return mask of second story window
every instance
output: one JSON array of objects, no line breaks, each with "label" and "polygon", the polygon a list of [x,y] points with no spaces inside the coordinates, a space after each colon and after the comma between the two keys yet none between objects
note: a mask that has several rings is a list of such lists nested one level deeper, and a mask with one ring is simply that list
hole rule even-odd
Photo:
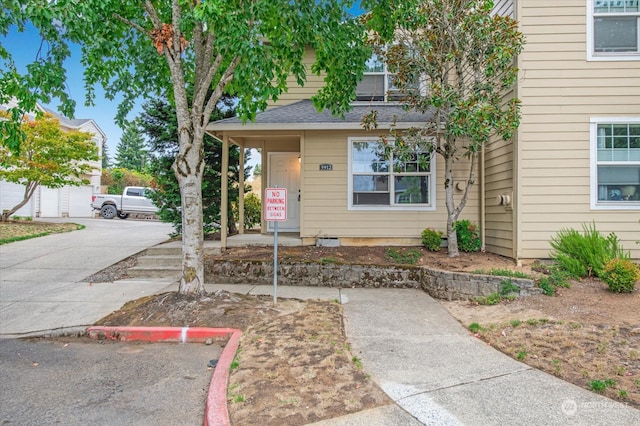
[{"label": "second story window", "polygon": [[590,45],[589,49],[590,59],[640,59],[640,0],[588,0],[589,12],[589,36]]},{"label": "second story window", "polygon": [[366,68],[363,79],[357,86],[356,91],[356,101],[376,101],[385,102],[402,100],[398,88],[393,85],[394,74],[389,71],[386,65],[375,53],[366,63]]}]

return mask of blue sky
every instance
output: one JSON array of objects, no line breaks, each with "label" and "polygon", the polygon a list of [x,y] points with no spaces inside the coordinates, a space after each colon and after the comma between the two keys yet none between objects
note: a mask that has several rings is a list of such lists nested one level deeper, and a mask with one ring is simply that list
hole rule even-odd
[{"label": "blue sky", "polygon": [[[93,119],[100,127],[106,135],[109,155],[112,161],[116,152],[116,148],[122,136],[122,130],[114,121],[120,99],[116,98],[112,101],[105,98],[101,87],[96,87],[94,102],[96,106],[85,106],[85,92],[83,74],[83,67],[80,61],[80,47],[72,46],[72,54],[65,64],[67,71],[67,87],[72,99],[76,101],[75,118],[84,119]],[[0,35],[0,42],[11,54],[20,72],[26,72],[26,65],[33,62],[36,58],[40,43],[40,38],[37,32],[32,26],[28,26],[26,31],[21,33],[14,29],[6,36]],[[130,120],[136,117],[141,111],[141,102],[139,102],[129,114],[127,118]],[[357,1],[357,5],[347,11],[355,17],[363,12]],[[56,111],[59,103],[55,100],[50,104],[44,106]],[[251,164],[260,158],[253,154]],[[5,65],[0,59],[0,67]]]},{"label": "blue sky", "polygon": [[[93,119],[107,136],[108,152],[111,158],[115,155],[116,149],[122,135],[122,131],[114,120],[117,110],[119,99],[111,101],[105,98],[101,87],[96,87],[95,106],[89,107],[85,106],[85,93],[83,74],[83,67],[80,61],[80,50],[79,46],[72,46],[72,56],[66,60],[65,66],[67,70],[67,89],[72,99],[76,100],[75,118],[86,119]],[[12,55],[19,72],[26,72],[26,65],[33,62],[36,58],[38,49],[40,45],[40,38],[37,32],[32,26],[28,26],[25,32],[20,33],[16,30],[12,31],[5,37],[0,36],[0,42]],[[137,105],[135,110],[127,117],[132,120],[141,110],[140,105]],[[59,103],[55,100],[50,104],[44,106],[56,111]]]}]

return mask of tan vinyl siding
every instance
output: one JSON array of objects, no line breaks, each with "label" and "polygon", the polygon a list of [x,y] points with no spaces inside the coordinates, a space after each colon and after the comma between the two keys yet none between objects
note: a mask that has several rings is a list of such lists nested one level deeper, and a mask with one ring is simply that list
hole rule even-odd
[{"label": "tan vinyl siding", "polygon": [[[513,142],[497,141],[485,147],[485,201],[486,205],[485,238],[485,246],[488,251],[508,257],[515,257],[514,249],[513,205],[514,200],[513,187]],[[498,199],[502,194],[511,197],[512,204],[507,206],[499,204]]]},{"label": "tan vinyl siding", "polygon": [[640,116],[640,61],[615,61],[587,62],[586,0],[570,0],[562,2],[525,0],[519,2],[518,15],[527,43],[519,61],[521,72],[518,91],[522,104],[523,118],[518,137],[519,181],[519,257],[524,258],[547,258],[550,251],[549,240],[562,228],[582,229],[582,225],[594,222],[602,233],[615,232],[634,258],[640,258],[640,246],[635,243],[640,237],[639,210],[591,210],[590,199],[591,166],[590,159],[590,121],[592,117]]},{"label": "tan vinyl siding", "polygon": [[293,103],[302,100],[309,99],[317,93],[324,84],[323,79],[325,77],[316,75],[311,72],[311,67],[315,60],[315,56],[314,51],[310,48],[308,46],[305,52],[305,57],[303,61],[307,74],[307,78],[303,87],[299,85],[294,77],[290,76],[287,81],[288,91],[280,95],[278,101],[270,103],[269,107],[281,106]]},{"label": "tan vinyl siding", "polygon": [[[366,132],[348,132],[338,131],[316,132],[307,131],[304,136],[302,185],[304,217],[301,229],[303,238],[322,237],[361,238],[409,238],[419,245],[421,231],[428,227],[445,232],[446,226],[446,208],[444,202],[444,189],[442,179],[438,176],[443,176],[443,161],[437,157],[436,192],[436,201],[437,211],[406,211],[394,210],[376,211],[348,210],[348,137],[366,136]],[[478,188],[475,188],[461,218],[467,218],[475,222],[479,221]],[[319,165],[324,163],[332,164],[333,171],[319,171]],[[467,173],[466,169],[455,174],[457,180],[467,180]]]}]

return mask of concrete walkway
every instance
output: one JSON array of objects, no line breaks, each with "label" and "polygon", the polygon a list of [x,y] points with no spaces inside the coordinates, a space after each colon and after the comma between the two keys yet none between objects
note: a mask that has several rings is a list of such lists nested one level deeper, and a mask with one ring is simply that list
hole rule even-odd
[{"label": "concrete walkway", "polygon": [[[343,303],[347,336],[355,355],[361,358],[366,369],[396,404],[316,423],[316,426],[357,425],[640,425],[640,411],[631,408],[570,384],[513,360],[471,336],[441,305],[419,290],[314,288],[280,286],[277,297],[337,299]],[[149,294],[176,289],[176,284],[159,280],[149,281],[124,280],[113,283],[86,283],[84,278],[120,260],[167,239],[171,226],[155,222],[92,219],[86,220],[68,219],[88,225],[86,230],[49,236],[0,246],[0,337],[35,334],[86,327],[130,300]],[[272,294],[272,286],[247,285],[206,285],[207,291],[224,290],[249,294]]]},{"label": "concrete walkway", "polygon": [[170,283],[166,281],[142,282],[131,280],[115,283],[94,283],[82,281],[87,277],[115,263],[154,245],[168,241],[172,226],[158,221],[115,220],[73,218],[69,219],[46,219],[47,222],[70,222],[85,225],[86,229],[0,245],[0,337],[12,337],[44,333],[71,327],[81,328],[92,324],[98,319],[120,308],[124,302],[148,295],[167,287]]}]

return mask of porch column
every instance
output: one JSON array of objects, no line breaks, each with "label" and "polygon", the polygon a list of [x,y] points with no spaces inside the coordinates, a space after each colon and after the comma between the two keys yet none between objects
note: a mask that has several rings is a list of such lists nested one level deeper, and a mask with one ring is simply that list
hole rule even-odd
[{"label": "porch column", "polygon": [[245,222],[244,213],[244,193],[245,182],[244,178],[245,156],[245,150],[243,146],[239,146],[239,194],[238,201],[239,223],[239,234],[244,234],[244,226]]},{"label": "porch column", "polygon": [[227,134],[224,134],[222,141],[222,155],[221,178],[221,207],[220,220],[221,224],[220,235],[221,249],[226,251],[227,245],[228,215],[228,182],[229,160],[229,138]]}]

